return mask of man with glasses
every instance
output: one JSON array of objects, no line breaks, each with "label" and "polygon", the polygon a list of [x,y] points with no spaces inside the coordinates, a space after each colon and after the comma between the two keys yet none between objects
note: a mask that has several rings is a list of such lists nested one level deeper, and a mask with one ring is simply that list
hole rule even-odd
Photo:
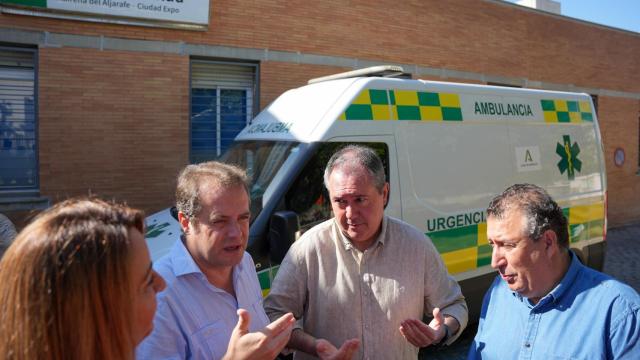
[{"label": "man with glasses", "polygon": [[584,266],[570,248],[567,220],[558,204],[540,187],[529,184],[515,184],[492,200],[487,210],[487,238],[493,249],[491,266],[498,271],[498,275],[484,298],[478,331],[468,355],[469,360],[482,359],[640,359],[640,297],[632,288],[604,274]]}]

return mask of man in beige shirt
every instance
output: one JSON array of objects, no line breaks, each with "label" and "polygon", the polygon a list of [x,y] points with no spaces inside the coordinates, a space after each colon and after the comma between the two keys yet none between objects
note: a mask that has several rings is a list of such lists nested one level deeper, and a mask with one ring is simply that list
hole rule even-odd
[{"label": "man in beige shirt", "polygon": [[[299,321],[288,345],[295,352],[295,359],[319,357],[325,359],[416,359],[419,348],[437,344],[449,344],[455,340],[467,324],[467,307],[457,282],[448,274],[440,256],[431,241],[416,228],[399,220],[384,215],[384,207],[388,199],[389,185],[385,180],[382,162],[373,150],[360,146],[348,146],[332,156],[325,170],[325,185],[329,192],[334,218],[312,228],[293,244],[279,270],[265,303],[266,314],[273,320],[290,311]],[[428,325],[421,321],[425,313],[435,318]]]}]

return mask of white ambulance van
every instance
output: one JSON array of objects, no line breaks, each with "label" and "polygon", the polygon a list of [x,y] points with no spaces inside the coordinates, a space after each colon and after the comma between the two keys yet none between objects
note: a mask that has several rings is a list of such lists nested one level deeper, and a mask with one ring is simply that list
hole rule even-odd
[{"label": "white ambulance van", "polygon": [[[438,82],[384,77],[403,70],[396,67],[377,67],[363,71],[341,74],[334,79],[319,79],[308,85],[285,92],[255,118],[237,137],[232,147],[219,159],[245,167],[253,180],[250,189],[252,217],[248,250],[254,259],[260,282],[265,294],[290,244],[304,231],[332,216],[328,197],[323,185],[323,170],[330,156],[344,144],[363,144],[373,147],[383,159],[390,184],[390,197],[385,213],[412,224],[429,236],[441,254],[449,271],[461,284],[473,318],[477,317],[483,295],[496,273],[490,268],[491,250],[486,238],[486,208],[491,198],[512,184],[528,182],[544,187],[563,209],[569,221],[571,246],[585,263],[597,269],[602,269],[605,248],[606,216],[606,183],[604,158],[595,109],[588,94]],[[181,233],[172,210],[168,209],[147,218],[147,238],[154,260],[167,253]]]}]

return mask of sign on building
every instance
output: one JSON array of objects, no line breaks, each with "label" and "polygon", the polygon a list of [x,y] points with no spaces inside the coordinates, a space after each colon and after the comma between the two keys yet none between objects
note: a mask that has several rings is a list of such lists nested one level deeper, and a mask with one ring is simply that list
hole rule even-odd
[{"label": "sign on building", "polygon": [[206,30],[209,19],[209,0],[0,0],[2,12],[29,15],[100,22],[121,23],[133,25],[181,28],[199,30]]}]

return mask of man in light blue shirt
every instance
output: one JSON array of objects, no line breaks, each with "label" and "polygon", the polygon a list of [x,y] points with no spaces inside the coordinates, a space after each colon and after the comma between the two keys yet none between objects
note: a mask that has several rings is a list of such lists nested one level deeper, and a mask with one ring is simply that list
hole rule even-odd
[{"label": "man in light blue shirt", "polygon": [[295,320],[289,313],[270,324],[262,306],[262,296],[253,261],[245,251],[247,245],[250,216],[246,174],[237,167],[216,162],[208,162],[186,167],[180,174],[176,192],[178,219],[184,234],[175,244],[170,253],[158,261],[154,268],[166,281],[167,289],[158,295],[158,306],[154,321],[154,330],[138,347],[136,353],[138,359],[249,359],[273,359],[287,343]]},{"label": "man in light blue shirt", "polygon": [[567,221],[560,208],[544,190],[534,185],[520,184],[511,187],[492,200],[487,211],[487,237],[493,249],[491,266],[500,272],[484,298],[478,332],[468,354],[468,359],[640,359],[640,297],[633,289],[601,273],[582,265],[575,254],[570,250]]}]

